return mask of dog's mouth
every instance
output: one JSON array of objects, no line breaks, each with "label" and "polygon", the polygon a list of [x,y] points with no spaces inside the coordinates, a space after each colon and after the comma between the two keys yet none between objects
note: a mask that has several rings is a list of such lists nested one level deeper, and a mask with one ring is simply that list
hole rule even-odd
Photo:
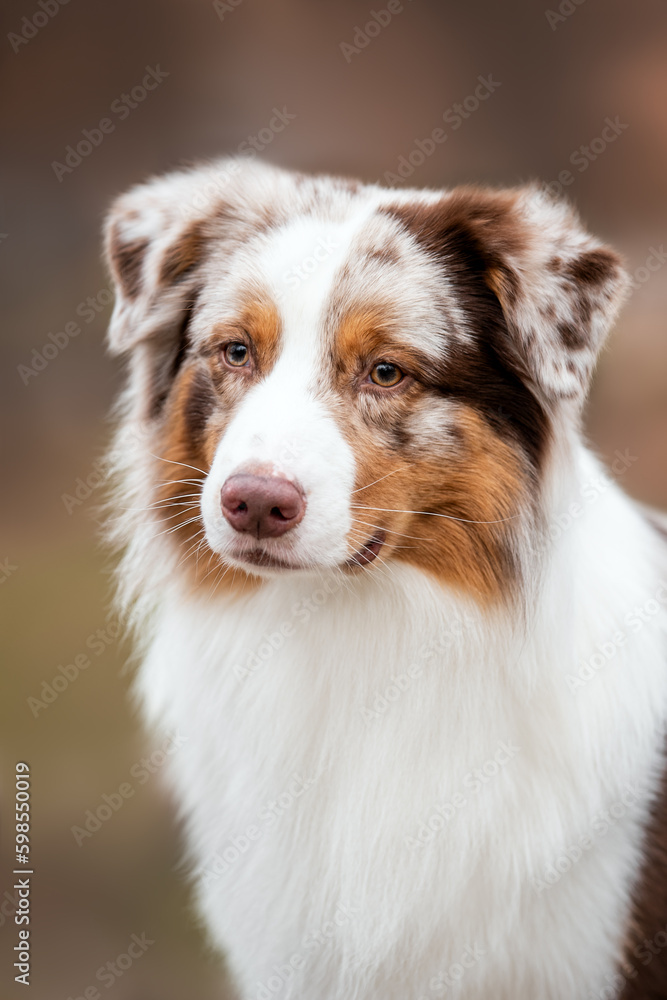
[{"label": "dog's mouth", "polygon": [[352,568],[364,568],[375,560],[379,554],[386,540],[386,532],[382,529],[378,529],[375,534],[365,543],[346,561],[345,566]]},{"label": "dog's mouth", "polygon": [[[257,547],[239,552],[232,553],[232,560],[262,569],[282,571],[308,569],[308,565],[301,562],[294,562],[274,556],[261,547]],[[371,564],[378,556],[386,540],[386,532],[380,528],[345,561],[344,567],[350,569],[361,569]]]},{"label": "dog's mouth", "polygon": [[300,564],[287,561],[276,557],[270,554],[260,547],[244,551],[231,554],[235,561],[245,563],[255,567],[273,570],[295,570],[305,568]]}]

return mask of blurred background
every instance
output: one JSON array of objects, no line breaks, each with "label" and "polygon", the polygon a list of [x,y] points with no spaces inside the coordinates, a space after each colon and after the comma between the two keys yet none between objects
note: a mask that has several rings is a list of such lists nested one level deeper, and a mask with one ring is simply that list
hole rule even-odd
[{"label": "blurred background", "polygon": [[[127,652],[109,619],[109,564],[97,541],[98,462],[108,436],[107,412],[121,381],[119,367],[105,355],[104,334],[112,300],[100,258],[100,226],[111,197],[147,175],[193,160],[233,152],[250,137],[264,158],[281,165],[419,186],[448,186],[467,181],[511,185],[537,177],[574,200],[590,228],[620,248],[633,275],[633,292],[599,366],[587,417],[587,433],[598,452],[610,462],[617,450],[632,456],[621,483],[636,498],[667,508],[667,253],[667,8],[661,0],[554,0],[552,8],[533,2],[401,0],[365,2],[286,0],[49,0],[13,0],[2,5],[2,185],[0,193],[0,271],[4,320],[0,346],[3,470],[0,605],[5,653],[0,711],[4,847],[10,848],[15,761],[28,760],[32,772],[33,838],[32,1000],[94,997],[93,986],[117,1000],[223,1000],[231,995],[191,915],[171,808],[161,789],[159,756],[139,781],[150,748],[127,699]],[[13,982],[13,856],[7,855],[0,871],[0,998],[25,995]],[[87,837],[75,831],[128,781],[134,792]],[[129,968],[96,980],[97,971],[125,953],[134,933],[153,942]],[[90,663],[66,684],[61,679],[83,654]],[[287,123],[281,131],[270,130],[277,108]],[[435,128],[445,130],[445,142],[428,142]]]}]

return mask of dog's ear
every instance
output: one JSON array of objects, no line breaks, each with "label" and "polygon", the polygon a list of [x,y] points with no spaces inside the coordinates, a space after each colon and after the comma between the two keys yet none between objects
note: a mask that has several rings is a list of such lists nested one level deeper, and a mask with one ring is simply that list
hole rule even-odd
[{"label": "dog's ear", "polygon": [[502,192],[463,187],[431,203],[408,203],[392,209],[420,243],[441,263],[448,283],[460,301],[469,322],[480,337],[485,337],[486,328],[502,326],[503,349],[517,370],[546,402],[561,399],[584,399],[599,350],[625,296],[628,281],[619,255],[587,234],[572,209],[565,203],[555,202],[540,189],[534,186]]},{"label": "dog's ear", "polygon": [[217,192],[211,191],[208,197],[201,195],[202,178],[199,171],[184,171],[153,180],[135,187],[114,202],[107,218],[105,229],[105,256],[114,281],[116,300],[108,332],[109,348],[114,353],[126,353],[139,343],[159,336],[163,338],[182,323],[191,303],[196,286],[196,273],[204,258],[207,246],[207,224]]},{"label": "dog's ear", "polygon": [[115,284],[116,300],[108,331],[108,343],[112,354],[131,354],[136,405],[147,418],[158,417],[177,373],[190,347],[189,326],[206,279],[207,258],[224,245],[230,254],[262,230],[274,181],[283,173],[276,168],[254,163],[237,156],[158,177],[138,186],[118,198],[112,206],[105,227],[105,256]]}]

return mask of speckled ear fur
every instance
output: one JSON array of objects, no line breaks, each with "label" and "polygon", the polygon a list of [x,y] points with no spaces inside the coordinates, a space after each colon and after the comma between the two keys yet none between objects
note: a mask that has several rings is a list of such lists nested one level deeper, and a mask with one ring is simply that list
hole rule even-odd
[{"label": "speckled ear fur", "polygon": [[481,334],[485,310],[481,287],[491,290],[502,308],[510,338],[507,345],[545,399],[584,398],[597,355],[623,301],[628,283],[619,255],[584,231],[575,212],[566,204],[552,201],[541,189],[531,186],[514,190],[497,191],[462,187],[431,203],[404,203],[394,211],[419,241],[442,262],[470,317],[478,316]]},{"label": "speckled ear fur", "polygon": [[105,228],[105,255],[116,288],[116,302],[108,333],[109,348],[114,353],[125,353],[145,339],[173,328],[186,312],[196,283],[195,273],[205,254],[207,215],[212,211],[213,199],[207,199],[199,211],[186,211],[196,197],[198,186],[198,174],[194,172],[169,175],[138,186],[118,198],[110,209]]}]

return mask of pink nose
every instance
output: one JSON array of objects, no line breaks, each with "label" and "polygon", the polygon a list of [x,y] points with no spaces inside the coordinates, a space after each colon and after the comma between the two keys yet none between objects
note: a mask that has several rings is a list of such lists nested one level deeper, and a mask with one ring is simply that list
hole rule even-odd
[{"label": "pink nose", "polygon": [[305,500],[297,488],[286,479],[274,476],[240,473],[228,477],[221,490],[221,506],[224,517],[237,532],[248,533],[259,539],[280,536],[296,526],[302,520],[305,510]]}]

